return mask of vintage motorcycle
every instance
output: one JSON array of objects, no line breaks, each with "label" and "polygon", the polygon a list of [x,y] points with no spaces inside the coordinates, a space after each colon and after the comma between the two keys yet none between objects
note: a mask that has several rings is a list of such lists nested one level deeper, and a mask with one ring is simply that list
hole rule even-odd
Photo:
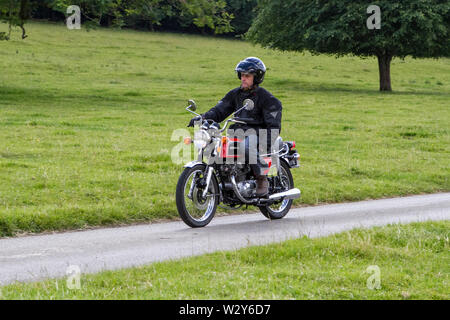
[{"label": "vintage motorcycle", "polygon": [[[238,209],[245,205],[252,205],[257,206],[264,216],[270,219],[279,219],[284,217],[290,209],[294,198],[300,197],[301,193],[299,189],[295,188],[293,178],[290,169],[299,167],[299,155],[295,149],[295,141],[283,141],[279,135],[274,143],[270,153],[260,155],[268,165],[269,194],[264,197],[256,197],[256,180],[250,165],[236,161],[240,155],[233,152],[240,147],[241,139],[234,137],[221,136],[230,122],[244,124],[249,123],[250,119],[240,118],[236,116],[242,109],[252,110],[255,106],[252,100],[246,99],[243,107],[233,113],[233,117],[227,120],[222,129],[219,124],[212,120],[207,119],[202,122],[200,129],[195,132],[194,139],[188,137],[184,141],[185,145],[193,143],[198,151],[198,159],[188,163],[179,178],[176,189],[176,202],[179,215],[186,224],[191,227],[203,227],[209,224],[215,214],[217,207],[232,209]],[[189,105],[186,110],[198,116],[195,112],[197,107],[193,100],[189,100]],[[206,161],[202,161],[205,156]]]}]

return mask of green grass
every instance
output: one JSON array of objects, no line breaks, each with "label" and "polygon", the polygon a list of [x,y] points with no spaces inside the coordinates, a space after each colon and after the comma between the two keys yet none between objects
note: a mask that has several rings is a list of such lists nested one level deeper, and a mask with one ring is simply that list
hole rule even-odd
[{"label": "green grass", "polygon": [[[448,279],[450,271],[449,246],[450,221],[438,222],[416,223],[408,225],[393,225],[366,230],[357,230],[317,239],[302,238],[272,245],[251,247],[235,251],[221,252],[169,262],[157,263],[137,268],[104,272],[93,275],[80,275],[80,289],[68,289],[67,279],[53,280],[35,283],[18,283],[0,288],[0,297],[7,299],[446,299],[450,298]],[[379,288],[376,284],[373,266],[379,267]]]},{"label": "green grass", "polygon": [[296,206],[445,191],[449,191],[450,119],[450,59],[394,60],[392,65],[393,93],[378,93],[377,60],[352,57],[337,59],[328,56],[280,52],[258,48],[242,41],[179,34],[108,30],[69,30],[61,25],[29,23],[29,38],[20,41],[18,29],[11,41],[0,43],[0,237],[25,233],[145,222],[163,219],[176,219],[175,188],[182,166],[171,162],[170,151],[181,141],[171,141],[173,129],[185,128],[191,116],[184,109],[188,98],[196,99],[200,112],[206,111],[239,83],[233,70],[237,62],[247,56],[258,56],[269,66],[264,86],[283,102],[282,137],[287,140],[296,140],[303,166],[293,171],[296,186],[302,190],[302,198],[295,201]]}]

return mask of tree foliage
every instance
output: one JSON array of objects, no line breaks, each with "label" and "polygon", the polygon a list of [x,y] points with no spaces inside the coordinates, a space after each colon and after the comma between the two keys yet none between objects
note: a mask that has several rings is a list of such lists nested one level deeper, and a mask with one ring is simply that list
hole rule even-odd
[{"label": "tree foliage", "polygon": [[191,22],[196,26],[203,29],[207,27],[214,31],[216,34],[225,33],[233,31],[231,24],[231,20],[235,17],[234,16],[225,11],[226,3],[224,0],[211,1],[209,0],[187,0],[179,2],[180,16],[182,20],[182,24],[187,25]]},{"label": "tree foliage", "polygon": [[233,27],[233,32],[238,35],[245,34],[250,27],[256,14],[257,0],[227,0],[226,12],[233,14],[234,18],[231,22],[231,26]]},{"label": "tree foliage", "polygon": [[163,0],[131,0],[125,5],[123,5],[124,13],[124,25],[129,26],[142,26],[151,30],[153,30],[155,25],[160,26],[162,20],[168,17],[171,17],[175,14],[174,5],[177,1]]},{"label": "tree foliage", "polygon": [[[154,30],[156,28],[160,30],[174,28],[181,31],[186,30],[193,31],[197,30],[203,33],[239,35],[245,33],[251,25],[257,0],[0,0],[0,20],[9,24],[9,32],[0,33],[4,39],[9,39],[10,29],[16,26],[23,27],[27,19],[35,17],[42,19],[62,20],[68,16],[67,8],[72,5],[76,5],[80,7],[83,28],[88,30],[94,26],[119,27]],[[21,8],[26,8],[27,15],[20,15]]]},{"label": "tree foliage", "polygon": [[114,16],[119,24],[121,20],[121,15],[119,9],[120,4],[124,1],[121,0],[50,0],[49,3],[50,8],[63,14],[67,16],[67,8],[72,5],[75,5],[80,7],[81,14],[84,19],[83,23],[86,28],[91,28],[99,25],[104,17],[109,14]]}]

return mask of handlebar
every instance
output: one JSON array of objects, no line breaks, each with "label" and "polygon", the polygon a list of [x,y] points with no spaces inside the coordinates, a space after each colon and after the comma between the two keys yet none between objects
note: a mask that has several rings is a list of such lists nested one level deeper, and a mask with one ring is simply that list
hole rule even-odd
[{"label": "handlebar", "polygon": [[[243,124],[251,124],[256,125],[260,124],[259,122],[254,119],[248,118],[241,118],[235,117],[227,120],[223,127],[219,132],[221,133],[225,131],[229,122],[231,122]],[[199,114],[190,109],[193,107],[196,108],[195,102],[191,100],[189,100],[190,105],[186,108],[186,110],[198,116],[202,117],[203,116]],[[244,106],[234,113],[234,116],[248,106],[248,101]],[[202,119],[204,123],[206,121],[209,128],[210,123],[208,122],[214,122],[214,120],[210,119]]]},{"label": "handlebar", "polygon": [[219,131],[221,132],[225,131],[228,124],[230,122],[245,124],[260,124],[253,119],[249,118],[231,118],[227,120],[222,130]]},{"label": "handlebar", "polygon": [[[252,124],[257,125],[261,123],[257,121],[257,120],[249,118],[229,118],[225,123],[222,129],[218,130],[221,133],[225,131],[230,121],[231,122],[243,124]],[[203,122],[202,127],[205,127],[205,129],[209,128],[209,126],[216,122],[214,120],[210,119],[204,119]],[[219,125],[215,128],[218,129]]]},{"label": "handlebar", "polygon": [[256,120],[251,118],[234,118],[235,121],[244,122],[242,123],[249,124],[259,124],[261,123]]}]

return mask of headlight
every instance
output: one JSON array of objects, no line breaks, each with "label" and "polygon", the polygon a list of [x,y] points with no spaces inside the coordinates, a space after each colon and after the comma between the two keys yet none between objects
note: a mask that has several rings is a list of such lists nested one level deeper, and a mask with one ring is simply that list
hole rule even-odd
[{"label": "headlight", "polygon": [[204,130],[199,130],[194,133],[194,146],[195,144],[196,148],[201,149],[205,148],[210,141],[211,139],[210,135]]}]

